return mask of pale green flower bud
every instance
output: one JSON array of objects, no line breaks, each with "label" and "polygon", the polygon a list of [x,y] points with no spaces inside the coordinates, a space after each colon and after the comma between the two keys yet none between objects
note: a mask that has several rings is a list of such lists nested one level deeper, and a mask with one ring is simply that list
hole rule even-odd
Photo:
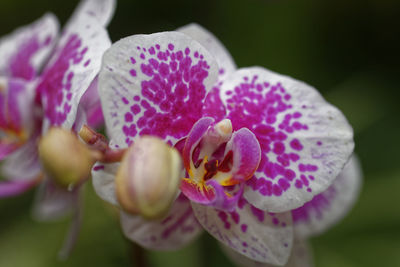
[{"label": "pale green flower bud", "polygon": [[87,178],[90,174],[91,169],[96,159],[95,152],[93,152],[84,144],[83,144],[73,132],[60,128],[52,128],[40,139],[39,146],[39,156],[43,167],[46,173],[51,178],[58,184],[64,187],[72,188]]},{"label": "pale green flower bud", "polygon": [[165,143],[165,142],[156,137],[144,136],[135,141],[134,145],[127,150],[123,158],[116,176],[116,192],[118,200],[124,210],[132,214],[139,214],[146,218],[152,219],[161,217],[166,214],[176,197],[181,178],[181,173],[183,169],[182,162],[179,152]]}]

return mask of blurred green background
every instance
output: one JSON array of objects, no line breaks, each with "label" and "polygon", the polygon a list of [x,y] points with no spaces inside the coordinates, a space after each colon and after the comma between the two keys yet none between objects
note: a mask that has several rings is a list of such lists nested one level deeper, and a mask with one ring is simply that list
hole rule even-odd
[{"label": "blurred green background", "polygon": [[[350,1],[346,0],[327,1],[313,0],[209,0],[195,1],[183,0],[155,1],[119,0],[115,16],[109,28],[110,35],[113,41],[132,34],[171,30],[191,22],[197,22],[210,30],[226,45],[239,67],[259,65],[304,81],[318,88],[325,98],[343,111],[355,129],[356,152],[361,160],[365,177],[360,199],[347,217],[325,234],[311,240],[317,267],[341,266],[400,266],[400,114],[398,102],[399,96],[400,0],[388,0]],[[57,251],[61,246],[68,227],[68,219],[54,223],[38,223],[32,220],[30,214],[33,192],[17,197],[0,201],[0,266],[27,267],[68,266],[135,266],[136,248],[123,238],[116,218],[111,208],[98,199],[88,183],[86,187],[84,224],[76,247],[68,261],[57,261]],[[33,0],[0,0],[0,36],[6,34],[20,25],[28,24],[47,11],[55,12],[61,23],[65,23],[78,1]],[[151,266],[219,266],[231,266],[213,239],[205,233],[200,239],[181,251],[169,253],[149,252],[145,254]]]}]

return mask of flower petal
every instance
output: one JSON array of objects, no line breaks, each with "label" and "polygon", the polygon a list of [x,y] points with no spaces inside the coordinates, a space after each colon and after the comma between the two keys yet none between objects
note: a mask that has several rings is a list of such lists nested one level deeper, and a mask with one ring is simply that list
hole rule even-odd
[{"label": "flower petal", "polygon": [[51,125],[62,126],[69,129],[73,125],[76,115],[79,101],[82,96],[98,73],[101,63],[101,57],[106,49],[111,46],[111,42],[106,31],[98,22],[96,18],[88,16],[77,16],[78,19],[68,24],[54,53],[42,76],[37,89],[42,98],[45,116],[44,125],[44,132]]},{"label": "flower petal", "polygon": [[227,75],[236,70],[236,65],[230,54],[223,44],[210,32],[201,26],[195,23],[192,23],[179,28],[176,30],[191,37],[197,41],[208,50],[211,54],[216,60],[219,67],[219,75],[218,79],[223,80]]},{"label": "flower petal", "polygon": [[[228,75],[236,70],[236,65],[232,57],[228,51],[220,41],[210,32],[201,26],[195,23],[192,23],[177,29],[178,31],[190,36],[196,40],[207,49],[216,60],[219,67],[218,78],[218,82],[223,81]],[[204,103],[203,110],[203,115],[213,117],[217,121],[223,120],[226,113],[224,104],[220,101],[217,88],[213,88],[207,95]]]},{"label": "flower petal", "polygon": [[12,143],[1,141],[0,142],[0,160],[2,160],[11,154],[19,148],[21,146],[17,143]]},{"label": "flower petal", "polygon": [[359,161],[356,156],[353,156],[333,183],[327,190],[317,195],[310,201],[304,204],[302,207],[292,210],[292,214],[295,228],[296,234],[302,237],[309,237],[320,233],[326,230],[344,217],[352,207],[359,194],[362,180],[362,175]]},{"label": "flower petal", "polygon": [[212,185],[208,185],[204,183],[199,183],[193,180],[188,178],[183,178],[180,185],[180,190],[181,190],[183,194],[191,200],[204,205],[212,205],[216,199],[217,197],[217,193]]},{"label": "flower petal", "polygon": [[87,90],[81,98],[79,106],[82,107],[81,111],[85,113],[85,116],[87,120],[87,124],[91,127],[93,128],[97,128],[104,124],[104,120],[103,113],[101,108],[101,104],[99,95],[98,90],[98,79],[96,78],[91,84]]},{"label": "flower petal", "polygon": [[116,194],[115,187],[115,176],[119,167],[120,163],[115,163],[109,164],[101,163],[97,162],[93,167],[91,173],[93,186],[98,196],[102,199],[116,206],[120,206],[119,205]]},{"label": "flower petal", "polygon": [[37,184],[37,180],[17,180],[13,181],[0,181],[0,199],[3,198],[19,195],[27,191]]},{"label": "flower petal", "polygon": [[202,230],[201,226],[199,225],[194,216],[189,200],[181,194],[174,203],[168,215],[161,220],[153,221],[147,221],[140,216],[134,216],[124,212],[121,212],[121,223],[123,231],[126,237],[144,247],[148,249],[163,250],[177,250],[195,239]]},{"label": "flower petal", "polygon": [[292,244],[293,235],[291,213],[272,214],[258,209],[254,207],[243,198],[239,202],[238,206],[235,211],[230,212],[226,212],[214,209],[213,207],[205,206],[192,202],[193,211],[201,225],[212,235],[221,242],[230,247],[239,253],[253,260],[268,263],[280,265],[285,264],[289,256]]},{"label": "flower petal", "polygon": [[70,23],[74,23],[74,21],[79,20],[84,16],[89,16],[93,17],[97,20],[99,24],[106,27],[109,23],[114,13],[116,6],[116,0],[82,0],[78,6],[75,10],[72,16],[71,15]]},{"label": "flower petal", "polygon": [[255,136],[252,132],[245,128],[241,128],[233,133],[231,138],[228,142],[226,146],[225,152],[225,156],[232,151],[233,153],[232,168],[229,172],[232,176],[227,180],[221,182],[222,185],[232,185],[243,182],[249,179],[253,174],[256,170],[259,165],[261,156],[261,151],[260,146]]},{"label": "flower petal", "polygon": [[27,82],[21,79],[8,78],[0,78],[0,129],[5,133],[1,138],[4,142],[6,138],[11,143],[13,142],[22,144],[32,132],[35,125],[35,112],[33,112],[34,108],[34,84],[31,82]]},{"label": "flower petal", "polygon": [[205,117],[200,119],[194,124],[192,129],[191,129],[185,142],[185,144],[182,152],[182,156],[185,169],[190,171],[194,168],[194,164],[192,159],[192,155],[195,148],[199,143],[209,128],[210,126],[214,121],[213,119],[209,117]]},{"label": "flower petal", "polygon": [[260,144],[262,152],[261,161],[254,178],[250,179],[244,193],[245,198],[258,208],[274,212],[282,212],[297,208],[327,188],[337,176],[350,156],[354,147],[353,138],[353,132],[342,113],[336,108],[326,102],[315,89],[303,83],[286,76],[275,73],[259,67],[253,67],[239,70],[228,77],[220,88],[221,98],[227,107],[227,118],[231,120],[234,130],[246,127],[255,134]]},{"label": "flower petal", "polygon": [[39,161],[37,144],[38,140],[38,135],[35,134],[22,146],[4,160],[2,165],[0,169],[3,177],[9,180],[31,180],[37,177],[41,174],[41,166]]},{"label": "flower petal", "polygon": [[243,194],[243,188],[244,188],[243,184],[237,185],[236,187],[232,188],[222,186],[216,181],[217,180],[211,179],[206,182],[207,185],[212,186],[215,192],[215,198],[211,204],[211,206],[219,210],[226,211],[230,211],[228,212],[234,211],[237,206],[237,205]]},{"label": "flower petal", "polygon": [[[311,250],[307,242],[304,240],[297,239],[299,240],[294,240],[292,251],[288,261],[284,266],[287,267],[312,267],[313,265]],[[227,246],[221,245],[222,250],[228,257],[232,261],[239,267],[272,267],[277,266],[271,264],[254,261],[242,255],[231,249]]]},{"label": "flower petal", "polygon": [[207,51],[197,42],[184,34],[176,32],[165,32],[148,35],[137,35],[125,38],[114,44],[105,54],[102,68],[99,79],[100,85],[99,91],[102,102],[105,119],[112,139],[116,141],[121,147],[125,147],[133,142],[134,136],[147,134],[159,136],[173,143],[187,135],[195,122],[201,117],[202,103],[208,90],[212,87],[216,79],[217,67],[215,61]]},{"label": "flower petal", "polygon": [[33,23],[29,25],[20,28],[8,35],[0,39],[0,74],[9,77],[21,78],[27,80],[31,80],[36,77],[45,60],[46,60],[53,48],[57,38],[59,25],[56,17],[52,14],[45,14],[45,15]]},{"label": "flower petal", "polygon": [[45,179],[47,180],[41,184],[37,191],[32,213],[34,218],[39,221],[50,221],[57,220],[64,217],[72,212],[75,208],[77,204],[76,203],[79,198],[79,188],[72,191],[68,191],[55,185],[49,179]]},{"label": "flower petal", "polygon": [[[34,97],[33,83],[25,81],[21,79],[6,79],[0,78],[0,129],[1,133],[0,142],[0,159],[4,159],[6,157],[12,157],[12,153],[24,149],[22,148],[27,141],[27,138],[34,135],[35,127],[38,128],[37,122],[37,118],[35,118],[34,105],[33,107]],[[24,162],[18,162],[17,170],[24,165]]]}]

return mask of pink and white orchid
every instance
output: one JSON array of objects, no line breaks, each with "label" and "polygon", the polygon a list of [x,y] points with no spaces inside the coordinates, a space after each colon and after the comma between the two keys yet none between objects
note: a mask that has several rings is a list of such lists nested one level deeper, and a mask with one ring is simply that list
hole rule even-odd
[{"label": "pink and white orchid", "polygon": [[17,183],[22,180],[29,181],[42,175],[37,155],[37,139],[51,126],[58,126],[68,129],[77,129],[82,123],[82,118],[87,110],[83,109],[79,103],[82,96],[87,90],[99,71],[102,53],[112,44],[104,27],[109,21],[113,12],[114,1],[110,0],[99,1],[87,0],[81,2],[59,38],[58,33],[58,22],[53,15],[47,14],[37,22],[19,29],[0,40],[0,72],[2,79],[0,101],[0,117],[2,134],[1,143],[1,159],[5,159],[2,170],[4,178]]},{"label": "pink and white orchid", "polygon": [[[324,100],[315,89],[304,83],[259,67],[237,69],[230,55],[223,46],[213,35],[197,25],[192,24],[172,32],[130,36],[116,43],[105,53],[99,79],[99,89],[107,130],[114,147],[124,148],[135,143],[136,138],[142,135],[155,135],[181,151],[184,165],[179,195],[167,216],[157,221],[147,221],[140,216],[121,211],[121,223],[125,236],[147,248],[164,250],[180,248],[192,240],[204,229],[225,245],[252,261],[280,265],[284,265],[288,260],[293,244],[294,228],[291,211],[300,207],[328,188],[339,174],[350,157],[354,147],[352,130],[342,113]],[[105,164],[97,163],[92,172],[94,187],[101,198],[115,205],[120,206],[116,197],[114,179],[119,163]]]},{"label": "pink and white orchid", "polygon": [[[102,53],[112,44],[105,28],[114,13],[115,0],[82,0],[59,36],[58,29],[58,22],[54,15],[47,14],[33,24],[23,27],[0,39],[0,125],[1,129],[0,146],[0,158],[3,162],[1,170],[3,177],[7,180],[0,183],[0,198],[20,194],[42,181],[37,195],[34,213],[36,218],[42,220],[55,219],[77,208],[79,189],[69,191],[57,187],[47,176],[42,167],[38,155],[38,140],[52,127],[60,127],[69,131],[78,131],[83,123],[98,124],[99,118],[91,114],[97,109],[96,99],[98,99],[96,77],[100,69]],[[90,96],[82,97],[87,92]]]}]

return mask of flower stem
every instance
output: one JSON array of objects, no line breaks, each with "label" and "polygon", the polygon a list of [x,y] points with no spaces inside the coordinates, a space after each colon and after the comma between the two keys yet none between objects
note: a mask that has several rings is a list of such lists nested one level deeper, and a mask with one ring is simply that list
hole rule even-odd
[{"label": "flower stem", "polygon": [[146,256],[146,252],[145,249],[140,246],[136,244],[131,242],[132,252],[131,254],[132,266],[137,267],[150,267],[148,260]]},{"label": "flower stem", "polygon": [[97,132],[93,129],[87,125],[83,125],[80,131],[79,130],[79,135],[82,139],[89,147],[93,153],[93,157],[97,160],[104,163],[112,163],[121,161],[122,157],[127,149],[114,149],[110,148],[107,140],[105,136]]}]

